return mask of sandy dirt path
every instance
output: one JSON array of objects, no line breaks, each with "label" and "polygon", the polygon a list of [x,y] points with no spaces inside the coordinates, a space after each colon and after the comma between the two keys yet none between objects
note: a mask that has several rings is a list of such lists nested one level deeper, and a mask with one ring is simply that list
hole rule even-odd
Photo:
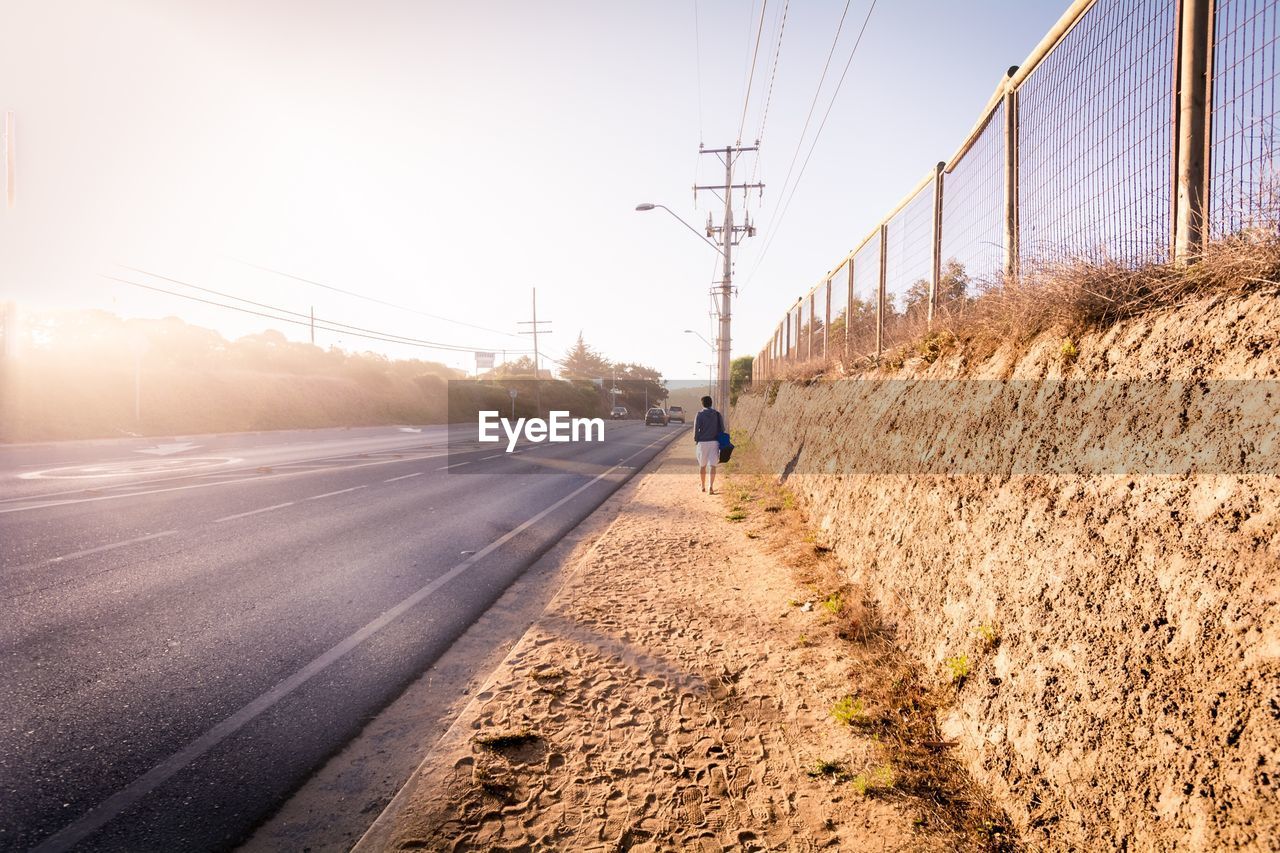
[{"label": "sandy dirt path", "polygon": [[731,520],[725,500],[700,493],[690,446],[675,445],[629,486],[630,496],[605,533],[574,556],[563,588],[420,767],[378,842],[359,849],[504,850],[950,850],[958,838],[919,825],[919,811],[905,798],[862,794],[853,775],[874,780],[879,758],[874,734],[855,734],[832,719],[831,708],[848,690],[850,661],[838,647],[806,640],[827,617],[821,607],[796,606],[812,596],[746,527]]}]

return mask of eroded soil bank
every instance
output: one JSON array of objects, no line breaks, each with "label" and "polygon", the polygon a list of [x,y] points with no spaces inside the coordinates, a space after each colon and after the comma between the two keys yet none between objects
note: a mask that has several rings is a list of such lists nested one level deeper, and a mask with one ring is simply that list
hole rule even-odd
[{"label": "eroded soil bank", "polygon": [[986,356],[954,351],[851,379],[761,386],[741,399],[730,420],[736,443],[745,438],[801,499],[813,523],[896,629],[897,643],[945,680],[963,682],[942,726],[973,775],[990,789],[1030,843],[1054,849],[1280,849],[1280,478],[1277,474],[1280,360],[1280,291],[1270,288],[1248,294],[1210,296],[1071,340],[1045,334],[1024,347],[1009,343]]}]

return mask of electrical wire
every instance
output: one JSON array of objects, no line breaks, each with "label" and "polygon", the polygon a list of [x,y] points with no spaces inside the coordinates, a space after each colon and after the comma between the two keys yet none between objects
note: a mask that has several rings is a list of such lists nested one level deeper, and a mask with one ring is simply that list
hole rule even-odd
[{"label": "electrical wire", "polygon": [[[137,268],[121,265],[125,269],[185,287],[280,313],[302,318],[310,322],[311,315],[252,300]],[[325,318],[313,318],[320,322],[347,330],[378,335],[384,338],[393,338],[415,345],[438,345],[444,347],[458,346],[460,352],[484,348],[474,347],[464,347],[460,345],[442,344],[432,341],[356,326]]]},{"label": "electrical wire", "polygon": [[764,0],[761,5],[759,21],[757,25],[755,43],[751,54],[750,69],[748,75],[741,119],[736,144],[741,145],[750,99],[760,42],[762,36],[764,19],[767,8],[768,0]]},{"label": "electrical wire", "polygon": [[704,129],[701,68],[699,8],[697,0],[694,0],[695,46],[695,61],[697,85],[697,95],[699,130],[699,145],[701,148],[704,138]]},{"label": "electrical wire", "polygon": [[[876,0],[872,0],[842,73],[836,85],[818,128],[815,133],[795,181],[791,187],[790,192],[776,217],[776,222],[772,221],[765,244],[748,279],[748,284],[763,262],[764,258],[781,228],[783,221],[805,172],[851,66],[876,5]],[[786,181],[782,192],[786,192]]]},{"label": "electrical wire", "polygon": [[[265,308],[279,313],[268,313],[215,301],[110,275],[102,274],[104,278],[123,284],[269,319],[360,338],[442,351],[463,352],[486,351],[482,348],[439,343],[354,327],[321,318],[315,318],[314,324],[308,315],[256,302],[139,270],[134,270],[144,274],[213,294]],[[531,352],[531,350],[506,350],[515,353]],[[291,314],[304,319],[297,319],[279,314]]]},{"label": "electrical wire", "polygon": [[[788,170],[779,193],[778,198],[782,199],[790,184],[798,158],[820,96],[835,50],[838,45],[839,40],[848,11],[853,0],[846,0],[831,46],[807,114],[801,133],[798,138]],[[775,207],[765,231],[770,236],[773,232],[773,226],[778,217],[779,208]]]},{"label": "electrical wire", "polygon": [[[766,126],[774,83],[776,76],[789,8],[789,0],[786,0],[783,7],[780,24],[777,31],[777,38],[772,63],[772,67],[766,92],[759,131],[756,136],[757,144],[762,144],[764,137],[764,131]],[[753,164],[752,178],[750,182],[754,183],[759,169],[760,157],[758,151]]]},{"label": "electrical wire", "polygon": [[232,259],[244,265],[310,285],[374,303],[449,323],[510,337],[519,337],[514,333],[508,332],[478,325],[427,312],[338,287],[239,259]]}]

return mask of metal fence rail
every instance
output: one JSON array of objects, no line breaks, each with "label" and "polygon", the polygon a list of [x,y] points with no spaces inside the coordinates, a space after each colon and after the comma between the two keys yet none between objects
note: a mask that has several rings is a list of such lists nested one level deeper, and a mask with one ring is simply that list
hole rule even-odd
[{"label": "metal fence rail", "polygon": [[1188,262],[1207,240],[1280,224],[1280,0],[1076,0],[1021,66],[1010,69],[949,163],[941,164],[828,275],[794,304],[756,360],[755,379],[781,377],[790,366],[873,357],[914,337],[938,319],[959,315],[983,289],[1011,275],[1062,261]]}]

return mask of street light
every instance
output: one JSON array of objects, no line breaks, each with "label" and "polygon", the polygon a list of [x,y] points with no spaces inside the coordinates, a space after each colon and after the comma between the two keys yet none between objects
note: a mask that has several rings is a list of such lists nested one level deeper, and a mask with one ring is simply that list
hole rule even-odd
[{"label": "street light", "polygon": [[695,228],[664,205],[651,203],[642,203],[637,205],[635,209],[642,212],[660,208],[666,211],[721,255],[723,255],[722,249]]},{"label": "street light", "polygon": [[686,329],[683,333],[693,334],[705,343],[710,349],[714,350],[714,345],[699,333],[695,331],[690,329]]},{"label": "street light", "polygon": [[[727,408],[730,389],[730,327],[732,263],[731,258],[735,228],[732,223],[732,208],[726,195],[725,223],[720,232],[724,238],[723,249],[664,205],[651,203],[641,203],[636,206],[636,211],[648,211],[658,207],[665,210],[701,240],[716,250],[723,260],[724,270],[723,282],[719,291],[721,302],[719,310],[720,318],[720,333],[717,340],[716,354],[719,362],[719,384],[721,391],[721,405]],[[731,176],[732,156],[726,160],[727,175],[725,189],[730,194],[733,188]],[[749,224],[745,229],[750,233]]]}]

